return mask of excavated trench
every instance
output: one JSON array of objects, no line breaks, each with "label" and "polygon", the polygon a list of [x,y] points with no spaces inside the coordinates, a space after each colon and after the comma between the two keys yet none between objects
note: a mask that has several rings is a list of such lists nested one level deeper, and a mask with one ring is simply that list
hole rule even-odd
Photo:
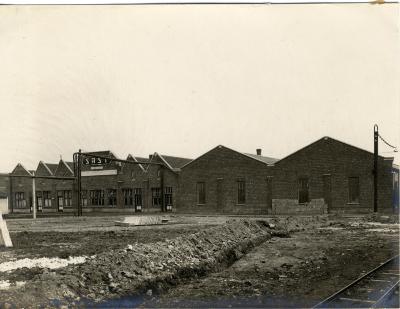
[{"label": "excavated trench", "polygon": [[112,250],[88,258],[85,263],[78,265],[71,265],[58,270],[47,270],[26,285],[20,293],[21,297],[14,304],[18,307],[42,306],[47,307],[58,307],[64,305],[75,307],[133,307],[139,305],[144,298],[164,292],[170,288],[194,278],[205,276],[209,273],[219,271],[229,266],[239,259],[253,248],[259,245],[272,237],[288,237],[287,226],[277,224],[262,220],[240,220],[230,220],[225,224],[205,230],[171,239],[154,243],[140,244],[136,243],[127,245],[124,249]]},{"label": "excavated trench", "polygon": [[[137,283],[133,289],[128,290],[124,289],[124,283],[117,286],[108,280],[108,290],[114,293],[105,301],[98,299],[82,299],[76,304],[89,307],[109,308],[114,307],[133,307],[141,303],[146,297],[163,293],[170,288],[194,278],[203,277],[212,272],[219,271],[231,265],[252,249],[272,237],[288,237],[288,231],[279,229],[265,221],[253,221],[242,220],[230,222],[222,226],[213,228],[208,231],[200,232],[191,235],[183,236],[171,241],[159,243],[158,249],[159,261],[154,263],[153,267],[157,269],[160,264],[167,266],[161,272],[145,277]],[[168,261],[181,260],[173,267],[168,269]],[[168,248],[169,252],[166,256],[161,248]],[[126,272],[122,271],[122,275],[127,276]],[[174,252],[175,245],[177,250]],[[132,275],[131,271],[128,275]]]},{"label": "excavated trench", "polygon": [[144,301],[146,297],[161,294],[171,288],[179,284],[183,284],[190,279],[204,277],[208,274],[219,271],[232,265],[251,250],[272,237],[289,237],[288,231],[282,230],[270,230],[267,222],[261,221],[256,222],[269,231],[259,236],[246,238],[230,247],[223,250],[216,255],[215,259],[202,261],[193,267],[181,267],[177,268],[175,273],[163,275],[147,281],[142,282],[137,288],[135,292],[130,295],[95,303],[91,301],[86,301],[80,303],[83,305],[95,308],[110,308],[135,307],[139,305]]}]

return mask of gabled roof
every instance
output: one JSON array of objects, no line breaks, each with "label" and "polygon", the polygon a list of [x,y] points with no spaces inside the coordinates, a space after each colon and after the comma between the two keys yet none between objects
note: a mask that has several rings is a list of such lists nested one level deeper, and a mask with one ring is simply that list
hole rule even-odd
[{"label": "gabled roof", "polygon": [[[68,162],[66,162],[62,159],[60,159],[59,163],[55,172],[54,171],[54,175],[58,175],[59,171],[59,168],[60,170],[61,166],[64,166],[67,170],[72,175],[74,174],[73,167],[73,163],[71,162],[66,163]],[[72,163],[72,169],[70,165],[70,164],[67,163]]]},{"label": "gabled roof", "polygon": [[164,155],[157,154],[163,159],[164,159],[172,169],[179,169],[186,164],[192,161],[193,159],[179,157]]},{"label": "gabled roof", "polygon": [[[135,162],[147,162],[150,160],[146,158],[141,158],[133,156],[134,155],[129,154],[126,160],[128,161],[132,161],[131,160]],[[147,169],[141,164],[136,164],[144,171]]]},{"label": "gabled roof", "polygon": [[58,166],[58,164],[52,163],[44,163],[49,169],[53,175],[54,175]]},{"label": "gabled roof", "polygon": [[40,161],[38,165],[38,166],[37,170],[38,169],[40,165],[44,166],[44,167],[48,172],[50,176],[54,176],[55,174],[55,172],[58,166],[58,164],[50,163],[46,163],[42,161]]},{"label": "gabled roof", "polygon": [[[296,151],[281,159],[275,162],[278,163],[310,147],[324,140],[331,140],[335,142],[339,143],[357,150],[373,155],[373,153],[364,149],[357,147],[352,145],[333,138],[328,136],[325,136],[303,147]],[[384,159],[386,158],[380,155],[379,156],[379,157]]]},{"label": "gabled roof", "polygon": [[189,165],[193,162],[204,156],[214,150],[218,148],[224,148],[239,154],[245,157],[250,158],[259,162],[263,163],[267,165],[273,165],[278,159],[256,155],[244,153],[234,150],[228,147],[222,145],[218,145],[197,158],[187,163],[180,168],[183,168]]},{"label": "gabled roof", "polygon": [[71,171],[74,171],[74,164],[75,163],[71,162],[64,161]]},{"label": "gabled roof", "polygon": [[32,173],[27,169],[20,163],[18,163],[11,173],[12,174],[18,169],[20,168],[24,170],[28,175],[32,176]]}]

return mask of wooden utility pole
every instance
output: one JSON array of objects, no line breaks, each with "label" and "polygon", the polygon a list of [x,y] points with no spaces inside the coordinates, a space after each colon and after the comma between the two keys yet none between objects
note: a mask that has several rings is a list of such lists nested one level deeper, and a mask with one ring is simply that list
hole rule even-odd
[{"label": "wooden utility pole", "polygon": [[375,124],[374,127],[374,173],[373,171],[374,179],[374,212],[376,213],[378,210],[378,135],[379,137],[378,130],[378,125]]}]

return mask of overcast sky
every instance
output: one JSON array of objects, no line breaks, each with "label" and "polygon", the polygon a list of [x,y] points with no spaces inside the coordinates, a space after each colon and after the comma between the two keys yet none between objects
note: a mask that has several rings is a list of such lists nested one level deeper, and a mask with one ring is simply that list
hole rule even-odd
[{"label": "overcast sky", "polygon": [[[360,4],[296,5],[75,6],[0,6],[0,100],[1,112],[0,131],[1,137],[0,172],[10,172],[19,161],[30,169],[36,168],[38,161],[58,162],[60,155],[67,160],[72,160],[72,153],[80,148],[85,151],[112,150],[118,157],[125,158],[129,154],[145,156],[156,151],[165,154],[194,158],[220,144],[240,151],[254,153],[256,148],[262,148],[264,155],[281,158],[324,136],[330,136],[368,150],[373,151],[373,124],[377,123],[383,137],[395,145],[400,145],[399,9],[397,4],[374,5]],[[389,148],[380,143],[381,155],[393,156]]]}]

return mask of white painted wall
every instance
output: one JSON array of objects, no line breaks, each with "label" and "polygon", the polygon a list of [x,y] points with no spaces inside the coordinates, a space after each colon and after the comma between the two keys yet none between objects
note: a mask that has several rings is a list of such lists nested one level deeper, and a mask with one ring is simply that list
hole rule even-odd
[{"label": "white painted wall", "polygon": [[0,213],[4,214],[8,214],[9,213],[8,204],[8,198],[0,198]]}]

